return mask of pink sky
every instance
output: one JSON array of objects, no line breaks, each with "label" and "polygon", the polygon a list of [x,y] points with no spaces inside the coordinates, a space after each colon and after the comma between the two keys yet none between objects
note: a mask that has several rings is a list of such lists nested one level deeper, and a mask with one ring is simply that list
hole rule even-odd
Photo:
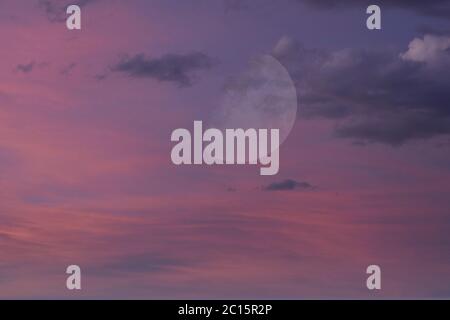
[{"label": "pink sky", "polygon": [[[254,55],[272,51],[278,40],[288,33],[312,47],[325,45],[318,39],[322,31],[297,31],[293,14],[287,12],[285,21],[265,34],[264,13],[225,10],[221,2],[209,5],[199,1],[177,6],[171,1],[157,1],[151,6],[144,1],[96,1],[83,7],[83,31],[69,32],[61,22],[50,22],[37,1],[7,1],[0,3],[0,36],[3,48],[0,71],[0,298],[355,298],[448,297],[450,273],[449,201],[450,179],[448,143],[445,137],[412,141],[398,148],[377,143],[356,147],[351,141],[333,136],[334,121],[298,119],[287,141],[281,147],[280,173],[274,177],[261,177],[257,167],[175,167],[170,160],[170,133],[177,127],[192,127],[193,120],[207,119],[227,76],[240,68]],[[181,88],[174,83],[135,78],[109,70],[125,55],[144,54],[153,58],[170,53],[183,54],[200,51],[218,59],[217,66],[198,72],[191,87]],[[80,265],[83,276],[83,291],[73,293],[65,288],[65,268],[71,264]],[[378,293],[367,291],[365,268],[371,264],[381,265],[383,272],[383,290]],[[266,191],[263,187],[286,179],[309,182],[314,187],[308,190]],[[335,29],[337,40],[330,47],[348,47],[353,35],[356,47],[365,45],[357,32],[341,35],[350,24]],[[403,42],[395,39],[403,34],[386,36],[386,47],[397,43],[404,52],[411,38],[405,30]],[[321,11],[305,11],[306,24],[322,17]],[[31,65],[29,73],[19,70],[19,65]],[[269,17],[275,21],[283,17],[281,13]]]}]

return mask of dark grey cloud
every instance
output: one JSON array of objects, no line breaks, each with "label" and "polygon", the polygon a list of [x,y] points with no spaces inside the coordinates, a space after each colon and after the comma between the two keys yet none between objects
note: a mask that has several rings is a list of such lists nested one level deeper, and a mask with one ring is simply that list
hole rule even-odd
[{"label": "dark grey cloud", "polygon": [[313,186],[307,182],[299,182],[295,180],[289,179],[287,179],[280,182],[274,182],[264,187],[263,189],[267,191],[290,191],[299,189],[304,190],[313,188]]},{"label": "dark grey cloud", "polygon": [[299,111],[300,117],[308,119],[321,117],[335,121],[335,132],[337,136],[365,142],[379,142],[392,145],[400,145],[412,139],[426,139],[441,135],[450,135],[450,55],[448,51],[450,47],[450,37],[428,35],[423,38],[415,38],[403,52],[379,51],[348,49],[333,52],[307,49],[290,38],[282,38],[274,50],[274,54],[288,69],[296,84],[299,96]]},{"label": "dark grey cloud", "polygon": [[316,8],[323,9],[330,9],[354,7],[359,7],[363,9],[367,8],[367,6],[375,4],[381,7],[394,8],[410,10],[422,15],[427,15],[438,16],[446,19],[450,19],[450,1],[446,0],[379,0],[375,1],[369,0],[295,0],[301,2]]},{"label": "dark grey cloud", "polygon": [[35,66],[35,62],[32,61],[32,62],[25,64],[19,64],[16,66],[16,70],[20,72],[26,73],[30,73],[34,68]]},{"label": "dark grey cloud", "polygon": [[204,53],[194,52],[195,53],[183,54],[166,54],[159,58],[149,58],[142,54],[124,58],[117,64],[111,68],[112,71],[125,73],[132,77],[145,78],[152,78],[157,80],[177,83],[180,86],[191,86],[193,74],[197,71],[210,69],[213,65],[213,62],[211,58]]},{"label": "dark grey cloud", "polygon": [[373,119],[368,118],[354,123],[340,126],[337,127],[336,133],[339,137],[359,139],[366,142],[379,142],[396,146],[403,145],[406,141],[416,139],[428,139],[435,136],[449,134],[450,132],[450,119],[447,117],[442,118],[438,116],[418,113],[409,115],[392,115],[392,119],[385,117],[377,117]]},{"label": "dark grey cloud", "polygon": [[65,21],[67,17],[66,10],[69,5],[77,5],[81,8],[87,5],[95,2],[100,0],[79,0],[75,1],[67,0],[38,0],[38,6],[43,10],[50,22],[60,22]]}]

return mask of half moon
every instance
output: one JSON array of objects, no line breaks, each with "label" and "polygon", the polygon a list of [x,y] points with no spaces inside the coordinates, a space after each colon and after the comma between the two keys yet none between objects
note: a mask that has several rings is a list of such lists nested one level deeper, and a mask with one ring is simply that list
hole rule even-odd
[{"label": "half moon", "polygon": [[250,128],[259,129],[280,129],[280,146],[285,141],[292,129],[295,123],[297,114],[297,94],[295,86],[287,70],[280,62],[270,55],[263,55],[253,59],[249,64],[248,68],[241,74],[236,77],[231,78],[226,84],[225,89],[220,101],[218,111],[212,120],[216,127],[224,129],[234,129],[241,128],[245,130]]}]

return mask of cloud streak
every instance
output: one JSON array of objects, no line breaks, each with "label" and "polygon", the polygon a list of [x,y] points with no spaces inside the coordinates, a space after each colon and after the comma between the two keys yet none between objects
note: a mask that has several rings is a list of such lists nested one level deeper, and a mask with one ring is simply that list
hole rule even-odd
[{"label": "cloud streak", "polygon": [[191,86],[193,79],[193,72],[210,69],[213,65],[212,59],[204,53],[194,52],[195,53],[183,54],[166,54],[159,58],[147,58],[144,54],[140,54],[130,57],[123,58],[121,61],[111,68],[112,71],[124,73],[130,76],[138,78],[150,78],[155,79],[161,82],[172,82],[177,84],[182,87]]},{"label": "cloud streak", "polygon": [[264,190],[269,191],[285,191],[302,190],[313,189],[312,185],[307,182],[299,182],[295,180],[291,179],[287,179],[280,182],[274,182],[264,187]]}]

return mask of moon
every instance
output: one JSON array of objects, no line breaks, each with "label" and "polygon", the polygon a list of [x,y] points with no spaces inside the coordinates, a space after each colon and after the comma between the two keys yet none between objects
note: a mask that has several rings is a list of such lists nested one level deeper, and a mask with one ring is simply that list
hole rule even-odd
[{"label": "moon", "polygon": [[228,80],[223,91],[222,97],[220,98],[218,110],[213,118],[213,123],[219,127],[225,129],[238,128],[247,129],[251,128],[258,129],[280,129],[280,146],[285,141],[292,129],[296,120],[297,110],[297,92],[292,79],[285,67],[276,59],[269,55],[261,55],[251,60],[248,66],[241,74]]}]

